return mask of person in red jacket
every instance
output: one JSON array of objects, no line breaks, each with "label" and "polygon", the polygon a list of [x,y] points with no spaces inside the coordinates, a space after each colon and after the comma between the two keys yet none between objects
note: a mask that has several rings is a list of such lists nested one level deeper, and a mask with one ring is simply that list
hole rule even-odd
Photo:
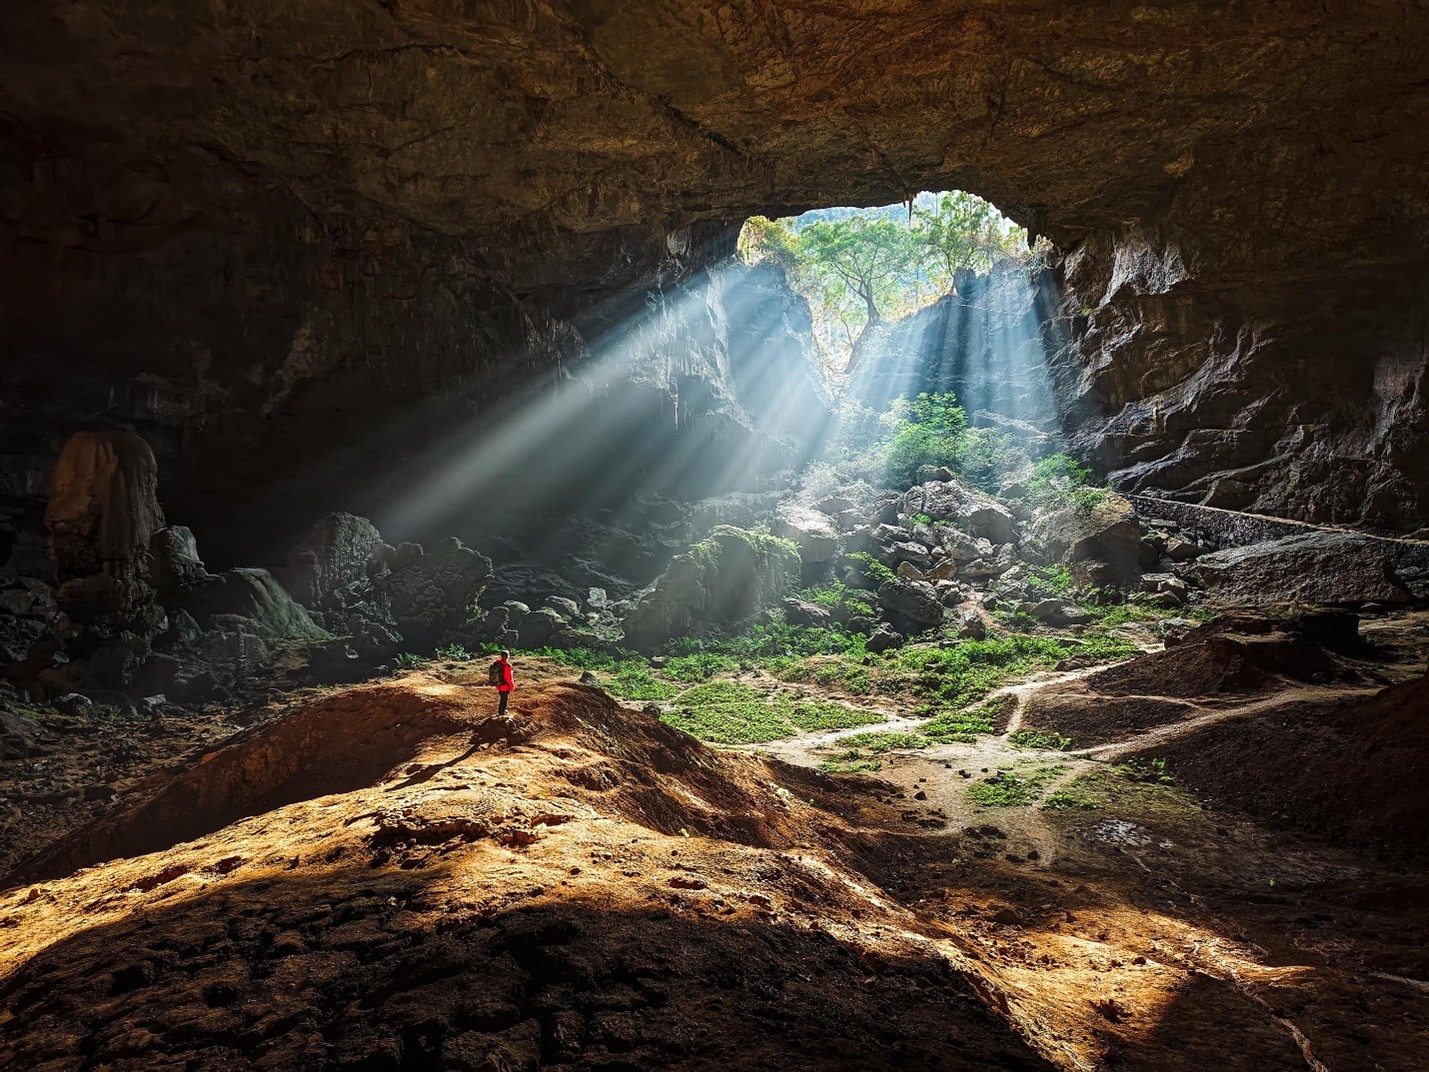
[{"label": "person in red jacket", "polygon": [[510,661],[510,652],[503,649],[500,653],[497,665],[500,669],[499,680],[496,686],[499,694],[499,716],[505,716],[507,712],[509,696],[514,687],[514,678],[513,669]]}]

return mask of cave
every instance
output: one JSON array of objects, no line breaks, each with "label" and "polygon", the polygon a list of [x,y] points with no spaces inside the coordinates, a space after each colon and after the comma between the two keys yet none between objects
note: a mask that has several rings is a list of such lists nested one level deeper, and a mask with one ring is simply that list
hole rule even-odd
[{"label": "cave", "polygon": [[1420,1069],[1426,1066],[1429,629],[1429,14],[1419,4],[1160,1],[1104,4],[602,0],[258,0],[243,4],[33,0],[0,36],[0,953],[0,1063],[13,1068],[609,1069],[698,1068]]}]

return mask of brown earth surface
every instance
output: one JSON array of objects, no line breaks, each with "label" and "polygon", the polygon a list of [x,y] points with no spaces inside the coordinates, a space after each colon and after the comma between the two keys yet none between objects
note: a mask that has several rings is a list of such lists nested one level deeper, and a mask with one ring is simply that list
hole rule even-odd
[{"label": "brown earth surface", "polygon": [[[1046,754],[1101,797],[1098,808],[972,807],[954,747],[889,755],[875,778],[842,776],[766,755],[707,747],[544,664],[529,666],[510,720],[500,720],[473,670],[456,664],[303,699],[128,793],[54,847],[22,860],[0,900],[0,1066],[31,1069],[305,1068],[598,1069],[706,1068],[1421,1069],[1429,1049],[1429,922],[1423,909],[1429,878],[1413,860],[1376,861],[1368,834],[1337,846],[1198,798],[1195,768],[1170,754],[1175,786],[1126,781],[1093,756]],[[1276,688],[1371,690],[1384,733],[1413,736],[1416,687],[1372,681],[1373,674],[1408,677],[1413,663],[1361,661],[1359,684],[1264,682],[1241,706],[1273,700]],[[1379,649],[1413,656],[1422,622],[1406,616]],[[1020,756],[1000,738],[965,747],[986,764]],[[1033,685],[1009,728],[1040,708]],[[1130,682],[1141,657],[1111,678]]]}]

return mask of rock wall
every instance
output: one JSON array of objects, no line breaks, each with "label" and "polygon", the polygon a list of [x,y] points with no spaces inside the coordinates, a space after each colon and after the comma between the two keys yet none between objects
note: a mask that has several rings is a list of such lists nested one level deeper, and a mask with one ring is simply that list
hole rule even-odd
[{"label": "rock wall", "polygon": [[[37,0],[6,22],[0,110],[0,549],[34,558],[37,492],[60,445],[79,426],[132,427],[156,445],[170,513],[191,522],[215,562],[276,560],[316,516],[339,507],[382,520],[380,508],[447,439],[573,375],[617,324],[728,251],[741,219],[829,204],[886,204],[922,189],[970,188],[1067,252],[1061,314],[1070,342],[1051,355],[1063,426],[1120,486],[1287,514],[1409,529],[1425,523],[1424,278],[1429,189],[1422,134],[1429,69],[1424,8],[1351,0],[1302,4],[1106,3],[1091,11],[1046,0],[993,8],[894,3],[867,7],[536,0],[471,9],[427,0],[399,4],[290,0],[199,8],[172,0]],[[706,450],[727,450],[728,406],[657,374],[649,409],[678,429],[713,427]]]}]

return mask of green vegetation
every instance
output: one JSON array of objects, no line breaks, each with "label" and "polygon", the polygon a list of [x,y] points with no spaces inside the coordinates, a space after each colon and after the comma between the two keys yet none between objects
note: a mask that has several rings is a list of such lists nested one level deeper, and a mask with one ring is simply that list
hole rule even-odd
[{"label": "green vegetation", "polygon": [[868,552],[855,552],[845,556],[850,560],[858,565],[873,587],[877,587],[893,579],[895,572]]},{"label": "green vegetation", "polygon": [[870,668],[852,660],[836,657],[813,657],[782,668],[777,672],[780,679],[788,682],[810,684],[842,691],[852,695],[865,695],[874,691],[874,684]]},{"label": "green vegetation", "polygon": [[431,661],[426,657],[406,652],[401,652],[394,658],[394,666],[400,670],[410,670],[425,667]]},{"label": "green vegetation", "polygon": [[876,772],[881,769],[882,765],[880,761],[863,758],[857,751],[850,751],[820,763],[820,769],[832,773],[869,773]]},{"label": "green vegetation", "polygon": [[[832,581],[825,584],[804,589],[798,593],[799,598],[829,610],[837,617],[873,617],[875,613],[874,607],[863,595],[860,591],[850,588],[840,581]],[[879,563],[880,569],[888,569]]]},{"label": "green vegetation", "polygon": [[1043,253],[1028,251],[1026,232],[1001,215],[993,205],[969,193],[953,191],[940,194],[922,193],[904,205],[865,209],[825,209],[777,220],[754,216],[746,223],[739,240],[739,253],[746,263],[778,264],[809,302],[815,318],[816,333],[826,350],[848,353],[868,325],[901,316],[951,291],[960,272],[985,271],[998,262],[1039,263]]},{"label": "green vegetation", "polygon": [[1028,729],[1021,729],[1008,735],[1008,743],[1017,748],[1037,750],[1066,751],[1071,745],[1071,739],[1051,731]]},{"label": "green vegetation", "polygon": [[891,434],[882,452],[883,467],[888,478],[900,486],[910,486],[918,482],[920,470],[927,466],[957,465],[967,430],[966,414],[952,393],[930,394],[924,392],[911,399],[895,399],[881,419]]},{"label": "green vegetation", "polygon": [[632,663],[622,665],[607,682],[606,687],[611,694],[625,699],[649,701],[668,700],[677,695],[678,690],[673,686],[656,678],[648,667]]},{"label": "green vegetation", "polygon": [[880,754],[894,750],[913,750],[925,748],[935,742],[920,733],[905,731],[870,731],[841,738],[840,743],[848,746],[851,752]]},{"label": "green vegetation", "polygon": [[1044,810],[1054,811],[1067,810],[1094,810],[1105,806],[1106,801],[1091,789],[1096,785],[1096,780],[1085,775],[1077,775],[1071,782],[1048,795],[1041,806]]},{"label": "green vegetation", "polygon": [[713,680],[686,690],[679,697],[677,710],[664,716],[665,721],[703,740],[726,744],[757,743],[817,730],[849,728],[881,720],[881,714],[857,710],[827,701],[791,697],[785,693],[766,693],[739,682],[727,680]]},{"label": "green vegetation", "polygon": [[1108,489],[1089,486],[1090,471],[1068,455],[1056,452],[1041,459],[1034,466],[1033,475],[1026,485],[1027,498],[1034,504],[1048,508],[1073,507],[1082,511],[1090,511],[1110,494]]},{"label": "green vegetation", "polygon": [[719,674],[733,671],[739,668],[739,662],[730,656],[713,652],[698,652],[691,654],[672,657],[667,660],[663,670],[664,675],[678,682],[695,683],[705,681]]},{"label": "green vegetation", "polygon": [[921,732],[935,743],[955,742],[972,743],[979,736],[996,732],[998,722],[1013,701],[1012,697],[1004,696],[990,699],[971,709],[948,711],[936,715],[923,725]]},{"label": "green vegetation", "polygon": [[447,661],[468,661],[473,657],[472,653],[456,642],[436,650],[436,657]]},{"label": "green vegetation", "polygon": [[1174,785],[1174,776],[1168,772],[1165,759],[1161,758],[1142,759],[1137,757],[1132,757],[1111,767],[1112,772],[1132,782],[1159,785]]},{"label": "green vegetation", "polygon": [[967,793],[971,802],[982,807],[1007,807],[1026,806],[1037,803],[1050,782],[1065,772],[1067,768],[1062,765],[1053,764],[1021,768],[1002,768],[989,777],[969,785]]}]

